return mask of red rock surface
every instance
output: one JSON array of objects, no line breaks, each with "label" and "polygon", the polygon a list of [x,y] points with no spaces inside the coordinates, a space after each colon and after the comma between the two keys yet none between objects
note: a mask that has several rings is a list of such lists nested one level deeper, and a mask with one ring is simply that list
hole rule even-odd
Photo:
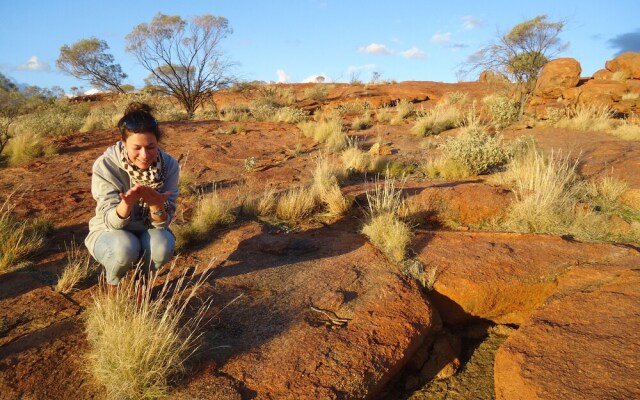
[{"label": "red rock surface", "polygon": [[598,282],[594,281],[579,290],[553,300],[537,311],[530,318],[517,332],[510,336],[496,354],[495,365],[496,400],[589,399],[640,399],[640,365],[637,360],[640,349],[640,278],[637,271],[626,271],[613,278]]},{"label": "red rock surface", "polygon": [[560,97],[566,89],[574,87],[578,84],[582,70],[579,62],[572,58],[561,58],[550,61],[546,64],[541,71],[535,86],[534,95],[545,98],[554,99]]}]

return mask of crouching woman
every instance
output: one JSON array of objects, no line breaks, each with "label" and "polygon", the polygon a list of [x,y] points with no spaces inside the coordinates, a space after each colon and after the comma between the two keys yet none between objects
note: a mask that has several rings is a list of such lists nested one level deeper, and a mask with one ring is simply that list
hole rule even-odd
[{"label": "crouching woman", "polygon": [[105,268],[107,284],[117,285],[130,268],[140,262],[144,273],[158,269],[172,258],[175,247],[175,237],[168,227],[175,213],[178,194],[179,165],[177,161],[159,147],[161,133],[148,105],[136,102],[129,105],[117,125],[121,136],[120,140],[109,148],[94,162],[91,189],[92,195],[97,203],[95,216],[89,221],[89,233],[84,242],[91,254]]}]

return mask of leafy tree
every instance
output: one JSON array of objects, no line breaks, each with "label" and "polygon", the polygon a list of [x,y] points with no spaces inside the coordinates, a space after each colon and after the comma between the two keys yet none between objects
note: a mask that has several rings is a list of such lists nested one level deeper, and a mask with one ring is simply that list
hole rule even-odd
[{"label": "leafy tree", "polygon": [[77,42],[70,47],[67,45],[62,46],[56,64],[59,69],[79,79],[88,80],[92,86],[102,90],[124,92],[122,88],[123,80],[128,76],[122,70],[119,64],[115,64],[113,55],[106,53],[109,48],[106,42],[94,37],[89,39],[83,39]]},{"label": "leafy tree", "polygon": [[463,75],[467,74],[473,71],[491,71],[516,83],[520,96],[520,111],[524,109],[524,104],[533,91],[536,81],[543,66],[559,53],[567,48],[568,44],[560,42],[559,35],[564,27],[564,22],[549,22],[546,15],[541,15],[516,25],[506,34],[502,36],[494,43],[482,49],[470,57],[465,66],[458,71]]},{"label": "leafy tree", "polygon": [[186,22],[182,17],[157,14],[149,24],[145,23],[136,26],[131,33],[127,35],[127,51],[135,55],[140,64],[151,73],[146,82],[148,86],[160,88],[163,92],[176,98],[191,118],[198,107],[202,106],[212,93],[229,85],[232,81],[230,70],[233,64],[226,60],[220,48],[220,41],[233,32],[226,18],[209,15],[197,16]]}]

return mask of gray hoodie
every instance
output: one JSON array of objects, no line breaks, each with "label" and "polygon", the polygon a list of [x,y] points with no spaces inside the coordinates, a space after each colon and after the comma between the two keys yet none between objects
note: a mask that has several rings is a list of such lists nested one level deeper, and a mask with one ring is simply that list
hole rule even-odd
[{"label": "gray hoodie", "polygon": [[[121,168],[116,147],[121,143],[116,143],[108,148],[94,163],[91,190],[93,198],[97,201],[96,214],[89,222],[89,234],[85,240],[85,244],[89,251],[93,255],[94,246],[97,238],[101,232],[122,229],[134,232],[141,232],[147,229],[141,214],[141,207],[136,203],[130,216],[124,220],[116,214],[116,208],[121,200],[118,194],[127,192],[132,186],[128,173]],[[153,228],[162,229],[167,229],[174,216],[178,194],[179,165],[177,161],[161,149],[158,150],[162,153],[166,173],[164,186],[158,192],[171,192],[167,209],[168,219],[160,223],[152,222]]]}]

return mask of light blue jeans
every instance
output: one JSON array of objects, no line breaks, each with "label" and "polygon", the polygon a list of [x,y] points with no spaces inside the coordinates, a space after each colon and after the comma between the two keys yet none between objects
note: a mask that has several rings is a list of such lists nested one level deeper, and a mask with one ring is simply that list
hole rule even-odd
[{"label": "light blue jeans", "polygon": [[129,269],[142,260],[142,271],[147,274],[152,270],[156,270],[169,261],[173,255],[175,247],[175,238],[169,229],[149,229],[141,232],[133,232],[125,230],[115,230],[102,232],[97,238],[94,248],[94,255],[97,261],[105,267],[107,284],[117,285]]}]

